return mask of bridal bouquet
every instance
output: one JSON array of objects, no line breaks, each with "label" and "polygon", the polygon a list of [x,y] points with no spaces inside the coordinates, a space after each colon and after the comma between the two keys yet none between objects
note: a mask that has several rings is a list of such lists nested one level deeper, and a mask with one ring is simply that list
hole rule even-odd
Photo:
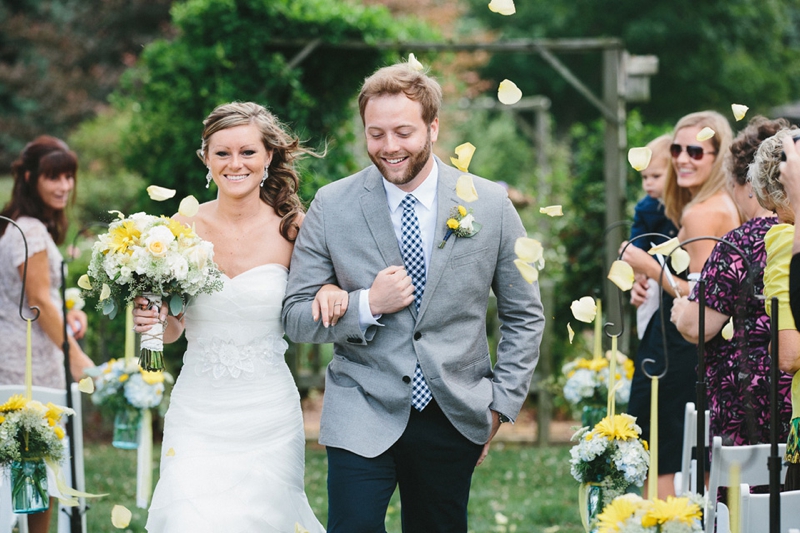
[{"label": "bridal bouquet", "polygon": [[[564,397],[569,403],[578,408],[589,408],[602,409],[606,407],[608,395],[609,362],[612,356],[610,351],[607,351],[605,357],[597,357],[591,358],[579,357],[561,367],[566,380],[563,387]],[[634,362],[622,353],[617,352],[617,363],[615,403],[623,408],[628,403],[634,369]]]},{"label": "bridal bouquet", "polygon": [[666,500],[646,500],[634,494],[627,494],[617,498],[608,505],[598,517],[598,533],[700,533],[704,530],[700,521],[705,503],[705,498],[694,493],[688,497],[676,497],[668,496]]},{"label": "bridal bouquet", "polygon": [[602,495],[600,508],[603,508],[616,497],[626,493],[631,486],[641,487],[647,475],[649,464],[649,453],[645,442],[639,438],[642,429],[635,423],[635,418],[627,414],[621,414],[602,419],[594,428],[583,427],[574,434],[571,440],[578,442],[570,451],[571,475],[582,484],[591,484],[599,487]]},{"label": "bridal bouquet", "polygon": [[[126,217],[117,211],[120,218],[110,224],[108,232],[99,236],[92,249],[92,255],[87,274],[81,277],[78,284],[90,294],[99,298],[98,308],[111,318],[136,297],[142,295],[150,301],[151,306],[160,307],[162,298],[169,298],[169,309],[174,314],[181,313],[187,298],[200,293],[210,293],[222,289],[221,273],[213,261],[213,245],[197,236],[193,229],[169,217],[149,215],[141,212]],[[163,370],[163,324],[157,324],[142,337],[140,364],[146,370]]]}]

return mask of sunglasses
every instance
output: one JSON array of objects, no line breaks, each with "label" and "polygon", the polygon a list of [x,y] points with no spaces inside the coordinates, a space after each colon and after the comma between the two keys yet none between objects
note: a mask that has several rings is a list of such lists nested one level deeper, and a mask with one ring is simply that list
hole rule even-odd
[{"label": "sunglasses", "polygon": [[[686,147],[687,155],[691,158],[695,160],[701,160],[705,154],[715,154],[718,152],[705,152],[701,146],[694,145],[690,145]],[[670,149],[670,153],[673,158],[678,158],[681,153],[683,149],[682,145],[675,143],[677,144],[671,144]]]}]

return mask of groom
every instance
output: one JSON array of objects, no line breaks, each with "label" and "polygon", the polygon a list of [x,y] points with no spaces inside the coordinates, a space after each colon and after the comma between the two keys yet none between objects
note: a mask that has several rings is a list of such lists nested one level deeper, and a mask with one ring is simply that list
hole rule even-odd
[{"label": "groom", "polygon": [[[319,441],[328,450],[329,533],[384,533],[385,512],[396,486],[400,486],[403,532],[466,532],[469,489],[474,467],[482,461],[500,424],[515,419],[525,400],[537,360],[544,319],[537,285],[525,282],[513,262],[515,240],[526,233],[502,186],[474,176],[478,199],[468,204],[456,195],[456,183],[461,173],[432,155],[432,144],[437,140],[442,92],[437,82],[404,63],[380,69],[365,81],[358,99],[369,155],[374,165],[320,189],[307,214],[294,249],[283,313],[285,330],[293,342],[334,343],[334,355],[327,371]],[[312,319],[312,301],[318,289],[329,282],[348,292],[349,307],[335,326],[326,327]],[[486,334],[487,303],[491,291],[496,295],[502,335],[493,369]],[[479,231],[471,236],[446,235],[447,221],[460,204],[471,211]]]}]

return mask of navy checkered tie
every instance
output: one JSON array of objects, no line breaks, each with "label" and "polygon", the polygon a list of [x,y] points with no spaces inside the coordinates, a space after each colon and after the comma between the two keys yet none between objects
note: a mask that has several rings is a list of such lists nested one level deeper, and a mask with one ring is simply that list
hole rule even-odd
[{"label": "navy checkered tie", "polygon": [[[419,224],[415,211],[416,199],[412,194],[407,194],[401,204],[403,208],[402,219],[402,252],[406,270],[411,278],[415,288],[414,295],[416,309],[419,310],[425,287],[425,263]],[[412,384],[412,406],[421,412],[433,397],[426,382],[420,366],[417,361]]]}]

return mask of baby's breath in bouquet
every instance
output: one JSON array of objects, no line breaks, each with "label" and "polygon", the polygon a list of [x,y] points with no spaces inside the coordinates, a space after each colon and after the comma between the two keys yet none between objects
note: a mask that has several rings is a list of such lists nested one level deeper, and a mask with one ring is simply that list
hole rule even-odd
[{"label": "baby's breath in bouquet", "polygon": [[[597,410],[606,408],[608,393],[608,384],[610,368],[611,351],[607,351],[604,357],[588,357],[580,356],[562,366],[562,372],[565,379],[563,387],[564,398],[574,407],[578,410],[592,409]],[[629,400],[631,385],[634,369],[634,362],[621,352],[617,352],[617,367],[615,379],[615,403],[623,411]],[[588,423],[584,425],[594,425]]]},{"label": "baby's breath in bouquet", "polygon": [[618,497],[606,506],[598,518],[598,533],[701,533],[703,529],[701,524],[702,510],[705,505],[705,498],[696,494],[692,494],[687,497],[676,497],[668,496],[666,500],[646,500],[634,494],[628,494]]},{"label": "baby's breath in bouquet", "polygon": [[[151,215],[141,212],[125,217],[117,211],[119,218],[110,224],[108,232],[99,236],[92,249],[92,256],[87,274],[77,283],[91,295],[99,298],[98,307],[105,314],[112,318],[137,296],[145,296],[153,307],[159,307],[163,298],[169,298],[170,313],[178,314],[182,311],[188,298],[201,293],[210,293],[222,289],[221,273],[213,260],[213,245],[199,237],[192,228],[169,217]],[[150,331],[142,335],[140,364],[145,370],[156,371],[163,370],[163,324],[156,324]]]},{"label": "baby's breath in bouquet", "polygon": [[[573,435],[571,440],[578,442],[570,451],[571,475],[581,483],[582,499],[587,493],[591,487],[597,495],[596,509],[603,509],[615,498],[629,491],[632,486],[641,487],[647,475],[649,463],[649,453],[645,442],[639,438],[641,434],[641,428],[635,424],[635,418],[627,414],[621,414],[603,418],[594,428],[583,427]],[[585,511],[587,505],[581,504],[581,513]]]}]

